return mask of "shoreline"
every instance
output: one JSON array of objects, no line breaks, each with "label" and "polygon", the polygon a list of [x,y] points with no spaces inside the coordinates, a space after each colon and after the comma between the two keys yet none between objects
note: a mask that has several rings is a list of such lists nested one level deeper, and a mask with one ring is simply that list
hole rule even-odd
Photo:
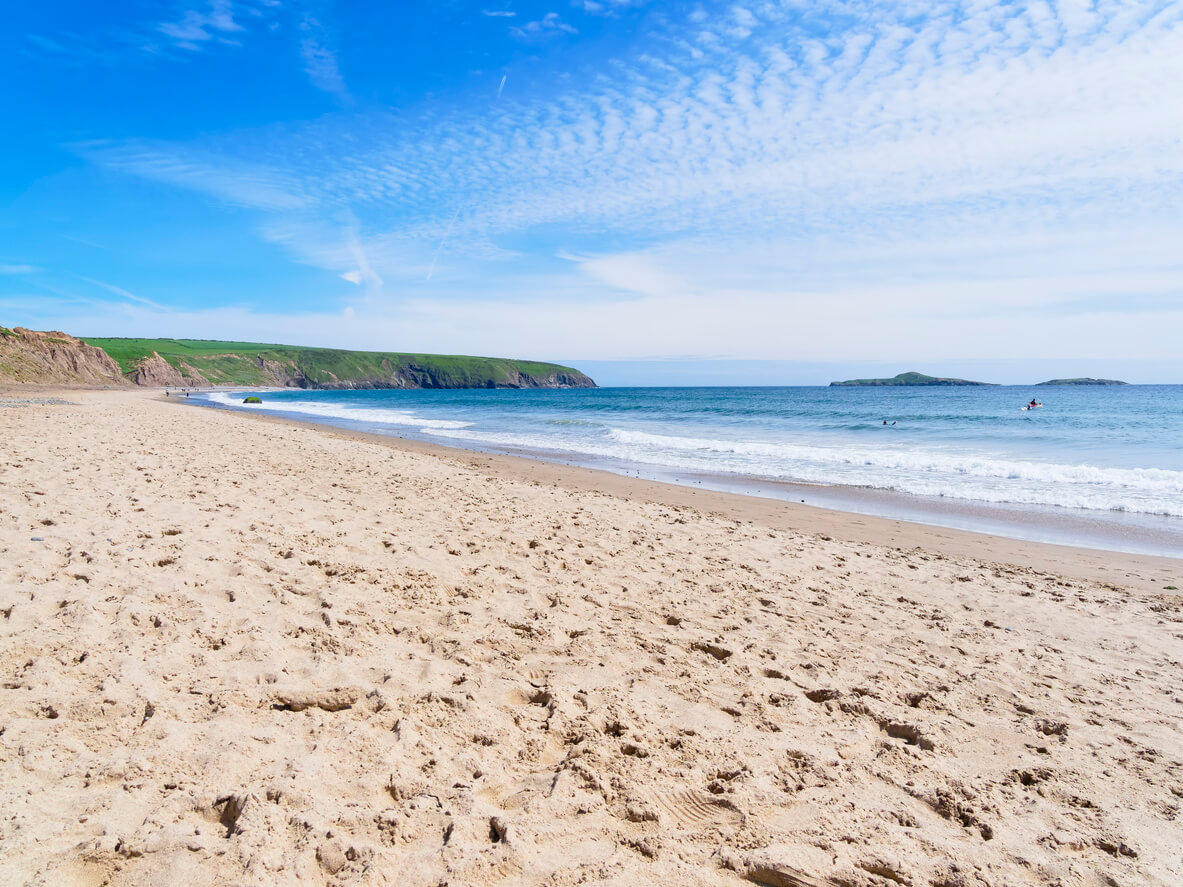
[{"label": "shoreline", "polygon": [[581,492],[598,492],[673,507],[689,507],[732,519],[758,523],[771,529],[831,537],[847,542],[895,548],[932,550],[953,557],[966,557],[985,562],[1004,563],[1095,582],[1124,585],[1145,593],[1162,592],[1167,585],[1183,585],[1183,557],[1179,558],[1017,539],[1012,537],[879,516],[777,499],[627,476],[614,471],[549,461],[524,455],[484,452],[404,437],[343,428],[324,423],[245,410],[228,409],[159,396],[159,401],[245,416],[254,421],[309,428],[344,439],[362,440],[452,461],[475,469],[491,470],[517,480],[544,483]]},{"label": "shoreline", "polygon": [[[910,492],[861,484],[832,480],[819,482],[784,480],[753,474],[714,472],[707,468],[677,467],[613,456],[593,450],[548,449],[541,442],[536,447],[491,443],[422,428],[390,426],[342,417],[309,417],[282,411],[277,414],[332,427],[431,443],[471,452],[504,454],[607,471],[624,476],[791,502],[801,502],[849,513],[987,534],[1020,540],[1170,558],[1183,558],[1183,518],[1148,512],[1092,509],[1062,505],[996,501],[990,495],[974,498]],[[212,402],[201,398],[210,408],[254,413],[232,402]],[[422,421],[434,421],[429,414]]]}]

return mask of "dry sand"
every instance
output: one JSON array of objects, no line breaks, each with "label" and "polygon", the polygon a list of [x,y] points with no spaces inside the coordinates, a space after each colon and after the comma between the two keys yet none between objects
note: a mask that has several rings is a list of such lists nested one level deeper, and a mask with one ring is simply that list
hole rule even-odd
[{"label": "dry sand", "polygon": [[142,392],[68,392],[61,403],[0,409],[0,883],[57,885],[356,884],[567,884],[961,885],[1177,885],[1183,882],[1183,603],[1174,591],[1183,562],[1036,546],[650,484],[519,460],[439,452],[157,401]]}]

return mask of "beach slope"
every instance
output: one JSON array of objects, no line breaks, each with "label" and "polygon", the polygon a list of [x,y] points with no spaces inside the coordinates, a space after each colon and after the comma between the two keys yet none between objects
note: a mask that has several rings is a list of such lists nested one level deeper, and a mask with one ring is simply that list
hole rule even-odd
[{"label": "beach slope", "polygon": [[840,532],[856,520],[798,508],[788,527],[776,502],[744,507],[720,495],[662,501],[656,485],[588,484],[591,473],[509,471],[506,458],[432,452],[232,413],[186,407],[125,390],[79,393],[0,409],[0,884],[52,885],[251,884],[719,884],[975,887],[1183,883],[1182,599],[1159,586],[1172,562],[1083,552],[1113,581],[1064,572],[1032,567],[1031,547],[994,540],[979,558],[929,532],[897,525],[891,546]]}]

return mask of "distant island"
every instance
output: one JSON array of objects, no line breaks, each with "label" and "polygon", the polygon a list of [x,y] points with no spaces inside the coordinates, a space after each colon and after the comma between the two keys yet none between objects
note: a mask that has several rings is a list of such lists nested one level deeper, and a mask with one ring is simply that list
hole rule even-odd
[{"label": "distant island", "polygon": [[994,383],[989,383],[953,378],[931,376],[916,372],[905,372],[890,378],[870,379],[859,379],[831,382],[830,387],[870,387],[901,386],[986,386]]},{"label": "distant island", "polygon": [[1046,381],[1038,384],[1038,386],[1120,386],[1127,385],[1127,382],[1116,380],[1088,378],[1071,378],[1067,379],[1055,379]]},{"label": "distant island", "polygon": [[129,384],[156,387],[258,386],[316,389],[429,388],[595,388],[595,381],[576,369],[556,364],[500,358],[409,353],[357,351],[242,342],[179,339],[77,338],[64,333],[0,327],[0,382],[78,385]]}]

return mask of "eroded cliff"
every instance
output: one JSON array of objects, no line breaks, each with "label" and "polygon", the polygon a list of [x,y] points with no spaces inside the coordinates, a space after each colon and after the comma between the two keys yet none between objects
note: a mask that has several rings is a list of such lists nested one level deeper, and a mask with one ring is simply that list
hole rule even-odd
[{"label": "eroded cliff", "polygon": [[574,368],[543,362],[471,356],[357,351],[239,342],[155,339],[89,339],[88,343],[63,333],[0,328],[0,382],[82,385],[129,383],[149,387],[264,386],[336,389],[397,388],[595,388],[594,381]]},{"label": "eroded cliff", "polygon": [[11,329],[0,327],[0,383],[24,383],[78,385],[123,385],[125,381],[119,366],[103,349],[89,345],[61,331],[34,331],[19,327]]}]

